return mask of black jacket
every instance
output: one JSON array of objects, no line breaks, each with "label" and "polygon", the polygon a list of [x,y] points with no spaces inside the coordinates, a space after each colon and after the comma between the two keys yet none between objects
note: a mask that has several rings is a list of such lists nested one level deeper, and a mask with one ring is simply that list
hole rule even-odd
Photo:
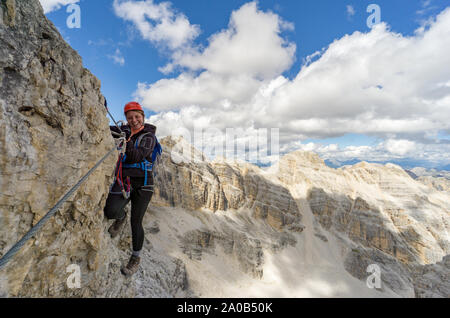
[{"label": "black jacket", "polygon": [[[156,127],[153,125],[145,123],[144,125],[144,129],[138,133],[132,136],[129,142],[127,142],[126,149],[126,158],[124,162],[126,164],[140,163],[145,159],[150,162],[152,161],[152,155],[154,148],[156,144]],[[136,168],[123,168],[123,177],[129,176],[132,177],[145,177],[145,173],[142,169]],[[127,141],[131,134],[131,128],[127,125],[120,127],[126,134]],[[143,134],[146,134],[142,139],[140,143],[136,149],[135,144],[136,140]],[[111,130],[117,133],[120,133],[119,129],[115,126],[110,126]]]}]

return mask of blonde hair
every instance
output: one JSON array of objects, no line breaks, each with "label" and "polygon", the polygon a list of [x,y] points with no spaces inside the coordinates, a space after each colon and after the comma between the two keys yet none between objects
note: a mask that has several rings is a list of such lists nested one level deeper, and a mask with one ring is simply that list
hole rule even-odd
[{"label": "blonde hair", "polygon": [[132,111],[137,112],[141,114],[144,120],[145,120],[145,113],[143,111],[139,110],[131,110],[126,113],[125,114],[125,118],[127,113]]}]

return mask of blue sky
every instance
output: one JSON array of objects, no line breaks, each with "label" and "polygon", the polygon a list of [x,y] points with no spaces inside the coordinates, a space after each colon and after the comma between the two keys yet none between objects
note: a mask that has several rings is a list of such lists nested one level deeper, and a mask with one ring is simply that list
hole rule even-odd
[{"label": "blue sky", "polygon": [[[450,71],[445,71],[448,60],[445,56],[450,31],[446,30],[450,14],[444,14],[449,1],[429,0],[342,1],[338,0],[295,1],[182,0],[169,2],[124,0],[40,0],[46,9],[46,14],[73,48],[81,55],[85,67],[101,80],[103,93],[115,118],[121,120],[123,105],[130,100],[139,100],[146,108],[146,116],[159,127],[164,136],[180,125],[192,131],[194,125],[209,125],[223,131],[226,127],[239,127],[247,131],[262,128],[280,127],[280,149],[284,152],[302,149],[315,151],[324,157],[343,161],[356,158],[369,161],[399,161],[409,158],[428,161],[431,168],[450,164],[449,105]],[[70,29],[66,22],[71,13],[66,12],[69,3],[76,3],[80,6],[81,27]],[[372,29],[366,24],[370,14],[366,10],[370,3],[376,3],[380,9],[382,23]],[[418,94],[407,91],[406,83],[412,83]],[[153,17],[142,15],[144,9],[154,13]],[[412,67],[405,63],[410,59]]]}]

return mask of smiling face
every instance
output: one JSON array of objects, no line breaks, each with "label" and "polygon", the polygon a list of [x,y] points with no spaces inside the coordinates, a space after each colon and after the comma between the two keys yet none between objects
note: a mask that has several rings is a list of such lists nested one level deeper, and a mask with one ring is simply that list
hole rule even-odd
[{"label": "smiling face", "polygon": [[139,129],[143,126],[144,122],[144,117],[141,112],[135,111],[128,111],[126,114],[126,119],[131,129],[135,131]]}]

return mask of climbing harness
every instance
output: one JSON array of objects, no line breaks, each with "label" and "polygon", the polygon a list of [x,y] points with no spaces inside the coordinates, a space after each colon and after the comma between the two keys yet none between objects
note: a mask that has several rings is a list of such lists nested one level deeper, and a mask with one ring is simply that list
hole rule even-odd
[{"label": "climbing harness", "polygon": [[[107,105],[107,101],[105,98],[105,107],[109,115],[120,132],[121,133],[117,133],[113,131],[111,132],[114,136],[119,137],[118,142],[118,146],[117,150],[119,151],[119,155],[118,160],[116,164],[114,175],[115,176],[114,181],[110,187],[109,193],[114,194],[121,194],[126,199],[130,198],[131,188],[130,177],[126,177],[126,183],[123,182],[122,171],[122,165],[125,160],[126,156],[125,152],[126,150],[126,134],[121,128],[123,125],[123,121],[116,122],[115,120],[109,111]],[[115,188],[116,183],[119,188],[120,192],[115,191],[116,187]]]},{"label": "climbing harness", "polygon": [[[162,153],[162,147],[155,136],[156,142],[152,155],[151,163],[145,158],[142,162],[133,164],[125,164],[126,156],[125,152],[126,146],[119,153],[119,154],[114,174],[114,180],[110,188],[109,193],[122,195],[126,199],[130,198],[132,188],[128,175],[124,183],[122,172],[123,168],[135,168],[143,170],[145,174],[144,179],[144,184],[140,189],[143,191],[154,192],[153,189],[154,185],[149,183],[149,178],[148,174],[151,172],[155,176],[153,169],[160,161],[159,159]],[[125,138],[125,131],[124,133],[118,123],[124,124],[121,121],[117,122],[113,119],[114,123],[121,133],[112,132],[114,135],[121,138]],[[141,106],[134,102],[127,104],[125,110],[131,110],[135,109],[142,110]],[[137,138],[134,145],[137,150],[143,138],[150,133],[145,133]],[[107,110],[107,103],[105,99],[105,106]],[[108,112],[112,119],[112,115]],[[126,145],[126,141],[122,142]]]},{"label": "climbing harness", "polygon": [[[149,172],[153,173],[153,169],[160,161],[160,157],[162,153],[162,147],[155,136],[156,143],[152,153],[152,160],[150,163],[145,157],[142,162],[138,163],[130,164],[123,164],[123,168],[135,168],[143,170],[145,174],[143,187],[140,188],[145,191],[153,192],[153,185],[148,184],[148,176]],[[135,148],[137,149],[141,142],[144,137],[151,133],[145,133],[138,137],[135,143]]]},{"label": "climbing harness", "polygon": [[[123,163],[126,158],[125,150],[126,152],[126,140],[124,136],[119,138],[118,148],[119,152],[118,161],[117,160],[114,176],[115,176],[113,184],[110,187],[109,193],[114,194],[122,194],[125,199],[127,199],[130,197],[131,189],[130,177],[126,177],[126,181],[124,184],[122,173]],[[116,187],[116,183],[119,188],[120,192],[115,191]]]}]

